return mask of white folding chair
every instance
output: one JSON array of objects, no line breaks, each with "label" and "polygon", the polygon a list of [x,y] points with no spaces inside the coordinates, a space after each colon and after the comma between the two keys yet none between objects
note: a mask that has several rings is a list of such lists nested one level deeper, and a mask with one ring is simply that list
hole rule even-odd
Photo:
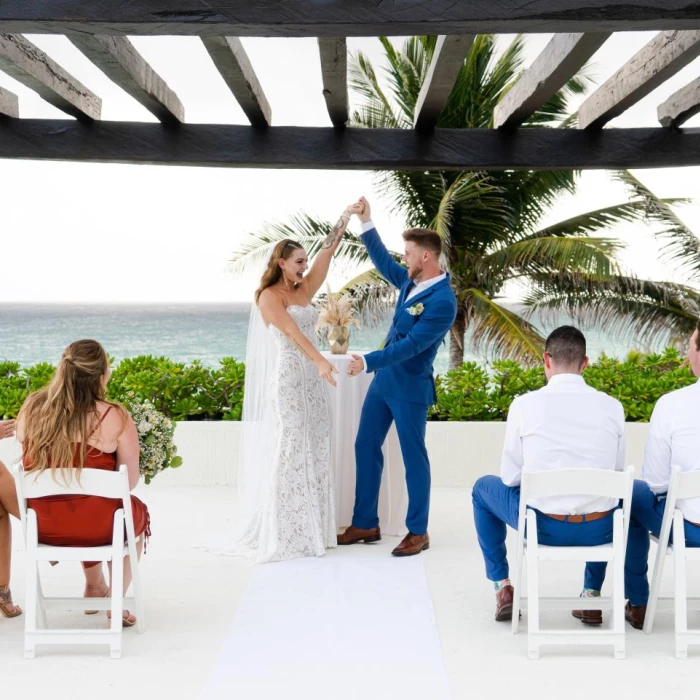
[{"label": "white folding chair", "polygon": [[[94,469],[82,469],[78,479],[77,470],[62,469],[54,480],[49,469],[41,473],[25,472],[20,464],[15,473],[15,478],[26,549],[25,562],[25,623],[24,652],[25,658],[34,658],[36,645],[75,645],[80,644],[109,645],[111,658],[120,658],[122,645],[122,610],[126,607],[133,609],[137,616],[137,632],[145,632],[145,616],[126,464],[119,467],[119,471],[112,472]],[[88,495],[122,500],[122,506],[114,514],[112,543],[104,546],[88,547],[53,546],[39,543],[36,512],[27,506],[27,499],[57,495]],[[38,565],[42,561],[112,561],[111,598],[50,598],[43,595]],[[90,609],[111,611],[110,629],[49,629],[46,612],[48,608],[82,611]],[[125,598],[123,587],[124,556],[130,556],[134,597]],[[67,485],[63,483],[64,475],[70,479]],[[126,545],[123,539],[126,530]]]},{"label": "white folding chair", "polygon": [[[571,469],[534,473],[524,471],[522,477],[518,529],[517,559],[515,573],[512,630],[514,634],[518,633],[523,559],[527,560],[528,657],[538,659],[540,647],[544,645],[613,645],[615,659],[625,658],[624,579],[624,564],[634,472],[631,465],[624,472],[598,469]],[[593,546],[546,546],[538,544],[536,514],[532,509],[528,510],[527,505],[530,500],[565,495],[584,495],[622,499],[623,507],[615,512],[613,518],[613,541],[608,544]],[[538,588],[538,566],[541,561],[612,561],[613,578],[613,597],[582,598],[572,597],[540,598]],[[570,631],[566,630],[540,630],[540,603],[548,608],[562,610],[612,609],[612,629]],[[524,536],[527,522],[527,538]]]},{"label": "white folding chair", "polygon": [[[700,628],[688,630],[687,619],[688,609],[700,610],[700,597],[687,597],[687,561],[700,561],[700,547],[686,547],[683,514],[676,506],[678,499],[700,498],[700,471],[692,471],[682,472],[679,466],[674,466],[670,483],[659,537],[651,537],[657,544],[657,550],[649,597],[643,630],[647,634],[651,633],[655,616],[659,601],[667,602],[674,601],[675,613],[675,654],[677,659],[687,659],[688,645],[700,645]],[[667,554],[674,554],[674,598],[660,598],[659,594],[665,561]],[[673,530],[673,543],[669,544],[671,529]]]}]

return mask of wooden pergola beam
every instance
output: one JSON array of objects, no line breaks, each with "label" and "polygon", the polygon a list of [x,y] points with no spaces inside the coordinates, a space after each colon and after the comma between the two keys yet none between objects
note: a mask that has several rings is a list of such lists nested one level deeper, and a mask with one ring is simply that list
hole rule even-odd
[{"label": "wooden pergola beam", "polygon": [[249,59],[242,45],[241,40],[236,37],[214,37],[203,37],[202,40],[217,69],[253,126],[263,128],[271,125],[271,109]]},{"label": "wooden pergola beam", "polygon": [[440,114],[454,86],[465,59],[473,44],[474,35],[448,35],[438,37],[434,53],[419,95],[417,99],[414,114],[414,127],[419,130],[429,130],[435,128]]},{"label": "wooden pergola beam", "polygon": [[27,87],[38,93],[44,100],[77,119],[90,121],[100,119],[102,101],[36,46],[20,35],[0,35],[0,69]]},{"label": "wooden pergola beam", "polygon": [[700,77],[674,93],[656,109],[659,122],[665,127],[680,126],[689,119],[700,112]]},{"label": "wooden pergola beam", "polygon": [[578,110],[578,128],[600,128],[636,103],[700,55],[700,30],[693,31],[670,31],[660,33],[647,44],[607,81],[585,100]]},{"label": "wooden pergola beam", "polygon": [[0,88],[0,115],[8,117],[19,118],[19,104],[17,96],[13,93],[1,87]]},{"label": "wooden pergola beam", "polygon": [[161,121],[167,123],[184,122],[185,116],[184,107],[175,93],[139,53],[127,37],[81,34],[73,34],[68,37],[77,48],[83,53],[116,84],[124,90]]},{"label": "wooden pergola beam", "polygon": [[415,0],[397,4],[372,0],[337,0],[330,2],[315,0],[268,0],[262,3],[243,0],[175,4],[170,0],[134,0],[129,3],[106,0],[4,0],[0,4],[0,32],[25,33],[81,33],[134,35],[265,36],[358,36],[487,33],[550,33],[689,29],[700,28],[700,0],[512,0],[506,3],[489,0],[458,2],[451,0]]},{"label": "wooden pergola beam", "polygon": [[669,167],[700,164],[700,129],[672,130],[660,128],[624,129],[606,129],[598,132],[564,129],[523,129],[515,132],[492,129],[438,129],[424,136],[410,129],[383,129],[296,127],[273,127],[264,130],[238,125],[183,124],[176,127],[142,122],[96,122],[91,124],[62,120],[0,119],[0,158],[120,163],[289,169],[497,170],[508,169],[536,169],[549,170]]},{"label": "wooden pergola beam", "polygon": [[331,121],[335,127],[344,127],[349,117],[349,109],[347,77],[347,47],[345,38],[333,37],[319,37],[318,40],[324,96]]},{"label": "wooden pergola beam", "polygon": [[609,37],[611,33],[556,34],[527,70],[523,72],[519,80],[506,94],[494,110],[494,127],[514,128],[523,123],[537,111],[576,74]]}]

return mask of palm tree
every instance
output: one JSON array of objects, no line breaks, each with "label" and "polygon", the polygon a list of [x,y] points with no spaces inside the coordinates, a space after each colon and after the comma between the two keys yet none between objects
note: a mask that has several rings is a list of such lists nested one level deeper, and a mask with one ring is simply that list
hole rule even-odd
[{"label": "palm tree", "polygon": [[[443,240],[447,264],[458,301],[458,314],[450,336],[450,368],[463,362],[465,334],[470,328],[473,345],[522,362],[534,362],[542,355],[543,337],[531,322],[532,312],[564,309],[583,317],[601,313],[621,327],[627,324],[646,334],[685,330],[689,320],[676,313],[698,297],[690,288],[642,282],[622,272],[615,258],[621,244],[613,239],[590,236],[617,223],[649,219],[661,224],[677,249],[679,224],[670,206],[681,200],[659,200],[628,173],[618,175],[632,191],[631,200],[543,227],[541,222],[561,195],[575,193],[577,173],[569,171],[494,172],[390,171],[378,174],[379,189],[409,226],[434,228]],[[365,100],[352,117],[351,126],[370,128],[413,128],[415,106],[436,45],[436,37],[411,37],[399,52],[386,38],[382,38],[390,93],[383,91],[371,62],[361,52],[352,58],[350,70],[351,88]],[[442,128],[491,128],[494,108],[523,70],[523,39],[519,36],[498,56],[494,35],[478,35],[437,123]],[[277,240],[288,236],[299,240],[313,257],[332,226],[302,213],[286,224],[269,224],[238,252],[233,265],[242,268],[266,255]],[[376,317],[394,302],[394,290],[372,268],[349,281],[343,290],[355,297],[364,317]],[[570,96],[583,93],[590,82],[584,71],[572,79],[523,125],[566,128],[573,120],[566,107]],[[516,280],[528,287],[526,303],[530,313],[518,314],[505,307],[500,299],[506,285]],[[364,267],[369,261],[364,245],[350,237],[339,253],[341,262]]]}]

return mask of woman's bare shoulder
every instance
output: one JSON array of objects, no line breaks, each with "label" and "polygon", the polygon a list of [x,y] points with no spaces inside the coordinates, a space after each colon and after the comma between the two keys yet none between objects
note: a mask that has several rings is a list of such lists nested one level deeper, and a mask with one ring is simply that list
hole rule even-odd
[{"label": "woman's bare shoulder", "polygon": [[100,431],[103,439],[108,440],[114,440],[122,433],[126,424],[130,418],[128,411],[123,406],[109,402],[103,401],[97,402],[97,410],[100,422]]}]

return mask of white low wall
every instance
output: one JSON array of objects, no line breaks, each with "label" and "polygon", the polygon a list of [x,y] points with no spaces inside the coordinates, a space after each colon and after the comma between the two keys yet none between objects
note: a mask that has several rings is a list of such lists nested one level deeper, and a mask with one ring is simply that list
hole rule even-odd
[{"label": "white low wall", "polygon": [[[433,486],[471,486],[480,475],[498,472],[505,428],[504,422],[428,422],[427,445],[431,463]],[[157,477],[158,486],[190,486],[195,487],[234,486],[236,482],[240,422],[183,422],[177,424],[175,440],[184,463],[182,467],[166,471]],[[640,469],[648,428],[647,423],[627,423],[627,462]],[[0,459],[9,466],[19,457],[19,447],[15,440],[2,440],[0,444]]]}]

